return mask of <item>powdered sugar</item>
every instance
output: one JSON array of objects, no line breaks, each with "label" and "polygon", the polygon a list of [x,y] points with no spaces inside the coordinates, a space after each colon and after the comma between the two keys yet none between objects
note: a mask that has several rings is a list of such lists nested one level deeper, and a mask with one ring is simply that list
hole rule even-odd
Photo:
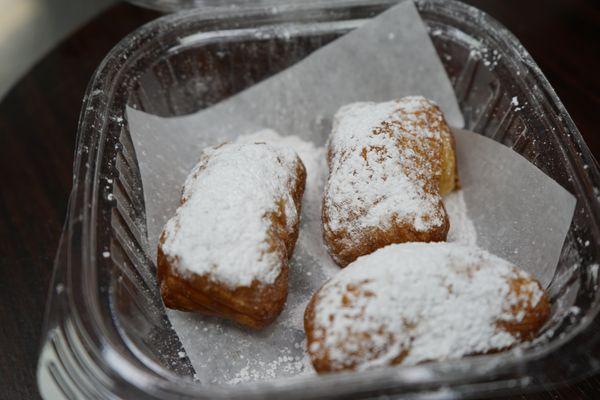
[{"label": "powdered sugar", "polygon": [[[426,231],[432,228],[442,226],[445,222],[444,210],[439,207],[441,197],[429,188],[431,177],[440,173],[432,164],[432,142],[441,142],[442,114],[432,116],[432,103],[419,95],[383,103],[366,102],[349,104],[341,108],[334,117],[333,131],[330,140],[330,176],[326,189],[324,209],[328,216],[327,229],[333,232],[348,232],[343,236],[353,242],[362,240],[359,232],[370,227],[386,227],[395,220],[410,224],[418,231]],[[398,146],[399,141],[409,145]]]},{"label": "powdered sugar", "polygon": [[467,355],[505,348],[514,344],[518,340],[498,327],[498,320],[511,320],[510,307],[530,295],[531,304],[535,306],[543,294],[534,282],[519,294],[510,290],[509,280],[513,278],[529,278],[527,274],[517,269],[510,263],[475,247],[446,243],[407,243],[388,246],[367,256],[360,257],[324,286],[319,295],[315,310],[315,329],[317,338],[323,338],[323,346],[315,340],[310,349],[311,353],[327,352],[330,363],[338,366],[359,364],[359,369],[386,364],[397,357],[405,355],[403,364],[415,364],[426,361],[458,358]]},{"label": "powdered sugar", "polygon": [[[258,381],[262,381],[275,379],[283,373],[286,376],[297,376],[309,373],[312,371],[308,354],[301,356],[294,356],[289,348],[284,347],[280,351],[280,355],[274,360],[267,362],[251,358],[247,360],[246,364],[234,377],[227,381],[228,384],[237,384]],[[297,344],[296,349],[305,347],[304,342]]]},{"label": "powdered sugar", "polygon": [[273,283],[281,271],[281,255],[269,251],[268,234],[270,226],[269,214],[276,212],[280,199],[284,203],[287,227],[290,231],[299,218],[291,194],[290,188],[295,178],[297,157],[293,150],[264,144],[226,144],[205,150],[200,161],[186,180],[183,190],[183,203],[177,210],[176,214],[165,226],[165,238],[162,248],[166,256],[176,258],[175,268],[182,274],[194,273],[200,275],[208,274],[210,279],[231,287],[250,286],[254,280],[267,284]]},{"label": "powdered sugar", "polygon": [[[253,134],[243,135],[237,139],[235,143],[245,143],[263,141],[275,146],[291,149],[298,154],[304,165],[307,173],[305,190],[302,202],[302,223],[296,247],[296,253],[303,252],[320,261],[320,267],[328,278],[339,272],[339,267],[331,261],[323,241],[321,210],[323,193],[328,173],[325,147],[316,147],[312,142],[305,141],[296,136],[282,136],[270,129],[263,129]],[[305,272],[312,273],[310,270]]]}]

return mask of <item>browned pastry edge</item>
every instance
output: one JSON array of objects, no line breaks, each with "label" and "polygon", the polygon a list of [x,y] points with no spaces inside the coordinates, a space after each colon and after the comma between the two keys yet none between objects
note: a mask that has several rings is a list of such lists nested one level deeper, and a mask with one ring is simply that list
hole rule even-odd
[{"label": "browned pastry edge", "polygon": [[325,352],[323,357],[319,358],[313,357],[310,348],[311,344],[319,341],[322,347],[323,341],[316,338],[314,325],[316,301],[317,301],[319,290],[313,294],[305,310],[303,322],[304,322],[304,329],[306,337],[306,349],[309,354],[314,369],[319,373],[328,372],[330,369],[330,365],[327,353]]},{"label": "browned pastry edge", "polygon": [[284,199],[277,201],[277,210],[268,216],[272,222],[267,238],[269,245],[268,252],[280,254],[281,272],[272,284],[264,284],[254,280],[250,287],[229,288],[225,285],[212,281],[209,274],[199,275],[190,272],[184,277],[173,266],[178,262],[177,257],[167,257],[161,249],[165,239],[163,232],[159,241],[157,256],[157,272],[161,295],[166,307],[183,311],[199,312],[206,315],[222,317],[254,329],[261,329],[273,321],[280,313],[286,301],[288,288],[288,260],[292,255],[299,232],[301,201],[305,187],[306,171],[302,161],[297,158],[295,179],[291,194],[299,217],[289,233],[287,228]]},{"label": "browned pastry edge", "polygon": [[[314,325],[315,310],[318,292],[316,292],[312,297],[305,310],[304,317],[304,325],[307,341],[307,351],[311,359],[312,364],[316,372],[320,374],[323,373],[345,371],[350,371],[354,370],[358,367],[358,363],[354,362],[349,362],[342,368],[336,368],[329,362],[328,353],[327,351],[321,352],[322,357],[317,357],[314,353],[310,351],[310,345],[316,342],[320,343],[321,349],[324,345],[324,339],[316,339],[316,332]],[[409,353],[409,350],[404,350],[397,356],[391,360],[389,365],[395,365],[400,364]]]},{"label": "browned pastry edge", "polygon": [[[452,153],[451,157],[454,161],[453,170],[453,181],[450,188],[447,190],[440,189],[440,195],[444,196],[452,192],[452,191],[456,191],[461,189],[461,184],[460,177],[458,173],[458,163],[456,149],[456,140],[452,131],[448,126],[450,145],[451,153]],[[443,157],[444,161],[448,159],[447,157]],[[442,149],[447,150],[446,145]],[[439,186],[445,186],[443,182]]]},{"label": "browned pastry edge", "polygon": [[190,274],[190,277],[183,278],[173,268],[159,247],[158,260],[158,273],[162,298],[166,307],[183,311],[192,311],[211,316],[218,316],[232,320],[254,329],[262,329],[276,318],[284,306],[287,294],[288,271],[287,260],[282,259],[283,268],[273,284],[267,285],[254,281],[250,287],[242,287],[231,289],[224,285],[212,282],[207,275]]},{"label": "browned pastry edge", "polygon": [[[528,341],[533,339],[539,330],[549,318],[551,309],[551,305],[547,295],[537,280],[533,279],[517,278],[512,278],[510,282],[510,292],[519,295],[526,291],[525,287],[533,281],[544,294],[535,306],[531,304],[531,301],[523,302],[511,306],[510,312],[516,318],[511,321],[498,321],[498,327],[503,330],[509,333],[521,341]],[[516,317],[523,310],[524,316],[520,322]]]},{"label": "browned pastry edge", "polygon": [[[511,306],[510,312],[516,318],[512,321],[499,320],[497,324],[498,328],[510,334],[520,342],[533,340],[550,315],[551,307],[548,295],[545,292],[534,307],[530,301],[522,302]],[[320,356],[309,350],[313,343],[320,343],[320,348],[324,348],[324,338],[317,338],[315,324],[314,326],[316,304],[319,298],[320,289],[311,297],[304,314],[304,325],[307,341],[307,349],[313,366],[318,374],[325,373],[356,370],[358,366],[357,362],[348,363],[342,367],[330,363],[327,350],[319,352]],[[519,295],[525,291],[524,287],[533,281],[541,291],[542,289],[536,279],[512,278],[510,282],[510,291]],[[390,366],[400,364],[409,353],[410,349],[403,351],[389,363]],[[464,357],[497,353],[508,350],[513,346],[504,348],[491,349],[483,353],[473,353]],[[516,317],[521,311],[525,313],[520,322]],[[325,330],[321,329],[321,335],[327,334]],[[429,360],[422,363],[431,362],[437,360]],[[372,359],[376,357],[374,353]]]},{"label": "browned pastry edge", "polygon": [[415,230],[412,224],[400,223],[396,220],[392,221],[389,228],[373,227],[362,230],[358,236],[360,238],[351,246],[347,246],[348,235],[346,231],[340,230],[337,234],[327,228],[329,221],[329,217],[323,208],[322,214],[323,228],[323,236],[332,257],[340,267],[346,266],[361,256],[369,254],[380,248],[384,247],[390,244],[410,242],[440,242],[446,240],[450,225],[448,217],[445,211],[445,206],[441,200],[438,206],[444,210],[445,217],[442,226],[425,231],[419,231]]}]

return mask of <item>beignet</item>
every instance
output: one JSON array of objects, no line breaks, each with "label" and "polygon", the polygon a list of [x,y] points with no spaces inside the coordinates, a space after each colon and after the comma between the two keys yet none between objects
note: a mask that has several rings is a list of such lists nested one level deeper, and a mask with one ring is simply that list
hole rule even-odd
[{"label": "beignet", "polygon": [[407,243],[391,245],[359,258],[323,286],[312,298],[306,310],[304,321],[309,355],[317,372],[365,369],[376,366],[402,364],[410,365],[436,360],[456,359],[464,356],[488,353],[510,348],[521,341],[532,339],[549,316],[550,306],[547,296],[536,280],[512,264],[481,249],[449,243]]},{"label": "beignet", "polygon": [[392,243],[445,241],[449,227],[449,222],[441,197],[457,188],[458,182],[453,137],[438,106],[419,95],[383,103],[362,102],[346,105],[336,113],[328,148],[328,162],[330,173],[325,190],[322,213],[325,241],[334,260],[343,267],[360,256]]},{"label": "beignet", "polygon": [[300,159],[293,150],[263,143],[237,144],[228,143],[206,150],[184,184],[180,207],[164,227],[158,246],[158,276],[162,298],[167,307],[223,317],[256,329],[262,328],[275,319],[282,309],[287,296],[288,284],[288,259],[292,254],[298,234],[301,203],[306,177],[305,169]]}]

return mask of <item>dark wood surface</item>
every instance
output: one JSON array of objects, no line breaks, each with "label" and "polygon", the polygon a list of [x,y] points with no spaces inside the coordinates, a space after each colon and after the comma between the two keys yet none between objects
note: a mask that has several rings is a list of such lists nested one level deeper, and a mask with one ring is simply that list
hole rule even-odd
[{"label": "dark wood surface", "polygon": [[[42,60],[7,96],[0,104],[0,260],[0,399],[26,399],[39,398],[35,381],[35,372],[47,289],[51,275],[53,259],[64,220],[71,183],[73,155],[77,121],[85,88],[95,68],[104,56],[123,36],[160,14],[119,3],[76,32]],[[600,154],[600,62],[600,12],[597,1],[572,0],[536,1],[498,0],[473,0],[469,2],[491,14],[511,30],[531,53],[552,84],[595,155]],[[600,373],[585,380],[550,391],[513,397],[521,399],[600,399]]]}]

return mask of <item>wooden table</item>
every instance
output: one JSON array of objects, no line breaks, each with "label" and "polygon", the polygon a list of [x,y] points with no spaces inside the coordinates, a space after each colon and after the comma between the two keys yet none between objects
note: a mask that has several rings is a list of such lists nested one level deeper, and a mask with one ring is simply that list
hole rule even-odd
[{"label": "wooden table", "polygon": [[[7,96],[0,104],[0,239],[0,398],[15,399],[39,398],[35,380],[35,374],[45,302],[54,257],[66,212],[68,195],[71,187],[73,155],[77,121],[85,88],[95,68],[105,55],[123,36],[160,14],[119,3],[74,34],[43,59]],[[508,0],[470,0],[472,4],[486,11],[508,27],[532,54],[564,103],[594,154],[600,154],[600,79],[599,46],[600,9],[593,0],[532,0],[528,1]],[[514,397],[524,399],[600,399],[600,374],[585,380],[547,392]]]}]

